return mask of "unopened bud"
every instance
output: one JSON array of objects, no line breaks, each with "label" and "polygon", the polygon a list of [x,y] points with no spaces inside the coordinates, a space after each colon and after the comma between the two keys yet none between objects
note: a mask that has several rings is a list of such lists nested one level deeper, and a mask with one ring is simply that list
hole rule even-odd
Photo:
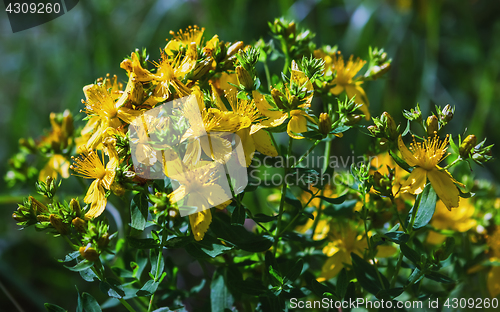
[{"label": "unopened bud", "polygon": [[358,123],[362,120],[362,117],[359,115],[354,114],[350,114],[346,116],[347,120],[347,121],[343,123],[347,126],[352,126]]},{"label": "unopened bud", "polygon": [[83,247],[85,246],[83,246],[79,248],[80,255],[85,259],[94,262],[92,261],[96,261],[99,259],[99,255],[97,251],[93,248],[89,246]]},{"label": "unopened bud", "polygon": [[368,131],[375,137],[381,137],[381,130],[375,125],[371,125],[367,127]]},{"label": "unopened bud", "polygon": [[244,43],[242,41],[238,41],[230,46],[227,51],[227,56],[228,58],[235,55],[236,53],[244,47]]},{"label": "unopened bud", "polygon": [[29,196],[29,202],[32,208],[38,216],[38,214],[40,214],[49,212],[48,208],[43,204],[37,200],[32,196]]},{"label": "unopened bud", "polygon": [[81,233],[85,233],[87,230],[87,228],[86,221],[78,217],[77,217],[72,220],[72,223],[76,230]]},{"label": "unopened bud", "polygon": [[271,95],[274,101],[278,108],[282,109],[286,109],[286,107],[284,103],[282,102],[281,98],[285,96],[284,95],[282,92],[275,88],[274,87],[271,91]]},{"label": "unopened bud", "polygon": [[245,90],[249,91],[253,89],[254,83],[253,79],[246,69],[245,70],[242,66],[238,66],[237,68],[236,66],[236,74],[238,81],[239,85],[244,87]]},{"label": "unopened bud", "polygon": [[471,151],[474,148],[477,143],[477,139],[475,135],[468,135],[461,144],[459,148],[459,153],[462,158],[468,158]]},{"label": "unopened bud", "polygon": [[66,235],[69,234],[69,230],[67,224],[63,223],[63,222],[60,217],[54,214],[51,214],[49,218],[49,220],[51,224],[56,230],[56,231],[62,235]]},{"label": "unopened bud", "polygon": [[77,216],[80,216],[81,214],[81,208],[79,203],[76,199],[72,198],[69,204],[70,207]]},{"label": "unopened bud", "polygon": [[50,222],[50,220],[49,216],[45,215],[37,215],[37,217],[36,218],[38,222]]},{"label": "unopened bud", "polygon": [[296,30],[296,25],[293,21],[289,23],[285,33],[287,37],[291,37],[289,36],[291,35],[295,36]]},{"label": "unopened bud", "polygon": [[442,117],[443,121],[447,122],[451,121],[454,115],[454,108],[451,107],[451,105],[447,104],[442,111]]},{"label": "unopened bud", "polygon": [[15,211],[12,215],[12,218],[17,221],[19,222],[23,222],[28,220],[25,216],[17,214]]},{"label": "unopened bud", "polygon": [[397,126],[396,125],[394,120],[390,114],[386,112],[385,111],[382,115],[382,119],[381,120],[385,126],[386,132],[386,136],[391,140],[396,140],[398,136]]},{"label": "unopened bud", "polygon": [[439,129],[439,125],[438,118],[434,115],[430,116],[429,116],[426,121],[427,129],[427,134],[429,137],[434,136],[434,135]]},{"label": "unopened bud", "polygon": [[324,112],[320,114],[319,119],[319,132],[324,135],[326,135],[331,132],[332,122],[330,117],[327,112],[326,114]]},{"label": "unopened bud", "polygon": [[97,241],[97,246],[100,248],[106,248],[108,245],[110,240],[109,239],[109,235],[108,233],[104,233]]}]

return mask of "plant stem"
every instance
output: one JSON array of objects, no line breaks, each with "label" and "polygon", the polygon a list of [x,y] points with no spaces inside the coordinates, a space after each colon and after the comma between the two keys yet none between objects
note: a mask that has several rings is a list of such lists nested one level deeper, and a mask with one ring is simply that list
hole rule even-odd
[{"label": "plant stem", "polygon": [[271,83],[272,83],[269,70],[267,63],[267,59],[264,63],[264,69],[267,83],[267,87],[269,92],[271,91]]},{"label": "plant stem", "polygon": [[122,298],[119,299],[119,300],[124,307],[129,311],[131,312],[135,312],[135,309],[131,308],[133,307],[129,305],[131,304],[129,304]]},{"label": "plant stem", "polygon": [[287,225],[281,232],[280,235],[284,233],[296,220],[302,213],[303,209],[307,207],[309,204],[316,196],[320,191],[319,189],[315,194],[311,196],[311,197],[308,201],[302,208],[295,216]]},{"label": "plant stem", "polygon": [[[328,167],[329,163],[329,159],[330,157],[332,140],[327,140],[325,144],[324,158],[325,160],[321,171],[321,175],[323,175],[326,171]],[[318,224],[321,217],[322,211],[322,206],[323,200],[321,196],[318,208],[318,212],[313,224],[312,228],[311,239],[313,239]],[[319,195],[323,196],[324,192],[324,185],[321,189],[321,194]]]},{"label": "plant stem", "polygon": [[314,144],[307,150],[305,154],[304,153],[298,161],[297,161],[293,167],[294,168],[296,168],[298,164],[304,160],[314,149],[321,141],[322,140],[316,140]]},{"label": "plant stem", "polygon": [[280,238],[282,221],[282,217],[284,210],[284,205],[286,196],[287,186],[287,180],[286,178],[290,168],[290,166],[288,166],[288,162],[292,153],[292,149],[293,139],[289,138],[288,150],[287,155],[286,165],[285,165],[283,181],[281,195],[280,203],[279,207],[278,220],[277,226],[274,238],[274,243],[273,252],[275,257],[276,255],[277,250],[278,246],[278,243]]}]

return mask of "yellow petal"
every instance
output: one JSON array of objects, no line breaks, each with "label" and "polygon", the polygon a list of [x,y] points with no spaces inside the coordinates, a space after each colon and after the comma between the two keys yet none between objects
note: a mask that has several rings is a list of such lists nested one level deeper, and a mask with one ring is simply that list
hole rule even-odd
[{"label": "yellow petal", "polygon": [[344,91],[344,87],[341,85],[337,84],[336,86],[330,89],[330,93],[335,94],[333,95],[338,95],[342,92]]},{"label": "yellow petal", "polygon": [[332,256],[328,258],[326,262],[324,264],[321,271],[320,276],[328,280],[336,276],[344,267],[344,263],[348,263],[349,264],[351,263],[350,258],[344,251],[339,251]]},{"label": "yellow petal", "polygon": [[262,154],[274,157],[278,156],[278,153],[273,143],[269,133],[267,131],[263,130],[259,130],[259,131],[255,133],[252,135],[257,151],[261,152]]},{"label": "yellow petal", "polygon": [[417,164],[417,161],[413,154],[410,151],[403,142],[401,134],[398,138],[398,148],[403,158],[408,164],[408,165],[413,167],[414,166]]},{"label": "yellow petal", "polygon": [[221,163],[225,163],[226,159],[230,156],[232,151],[231,146],[231,142],[217,135],[213,135],[209,134],[209,135],[201,137],[199,139],[201,143],[201,146],[205,154],[211,158]]},{"label": "yellow petal", "polygon": [[435,169],[428,172],[428,177],[430,182],[436,193],[449,210],[454,207],[459,207],[459,192],[457,188],[453,182],[453,179],[449,173],[445,171],[440,171]]},{"label": "yellow petal", "polygon": [[88,190],[83,202],[90,203],[92,204],[89,210],[85,215],[85,219],[92,219],[97,217],[102,214],[105,209],[107,202],[105,195],[105,191],[100,182],[100,180],[96,179],[92,183]]},{"label": "yellow petal", "polygon": [[433,245],[439,245],[443,243],[446,239],[446,236],[442,234],[438,233],[434,231],[429,231],[429,233],[426,240],[429,243]]},{"label": "yellow petal", "polygon": [[193,233],[195,240],[198,241],[202,240],[205,234],[208,230],[210,224],[212,220],[211,212],[209,208],[205,210],[201,211],[200,212],[189,215],[189,218],[191,229]]},{"label": "yellow petal", "polygon": [[303,137],[295,135],[294,133],[299,133],[306,132],[307,130],[307,122],[306,118],[302,115],[302,111],[298,110],[293,110],[290,112],[291,116],[291,117],[287,126],[287,132],[289,136],[295,139],[303,139]]},{"label": "yellow petal", "polygon": [[401,191],[404,192],[409,192],[413,194],[418,194],[422,192],[424,188],[426,182],[427,176],[427,171],[419,167],[416,167],[412,172],[408,178],[405,183],[402,184]]}]

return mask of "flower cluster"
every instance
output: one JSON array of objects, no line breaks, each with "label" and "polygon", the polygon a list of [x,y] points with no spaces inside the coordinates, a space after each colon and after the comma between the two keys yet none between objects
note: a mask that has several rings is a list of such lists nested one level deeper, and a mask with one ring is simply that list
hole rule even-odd
[{"label": "flower cluster", "polygon": [[[470,275],[497,261],[498,229],[490,219],[500,218],[500,214],[481,211],[495,200],[493,196],[473,197],[473,192],[492,193],[491,186],[478,183],[460,169],[472,161],[481,165],[492,159],[491,148],[471,134],[456,144],[446,127],[453,119],[454,109],[448,105],[425,120],[419,107],[402,113],[408,121],[405,131],[388,112],[372,118],[364,85],[384,75],[392,65],[383,49],[370,48],[367,60],[344,55],[334,46],[315,47],[311,31],[298,29],[296,23],[277,18],[270,26],[273,39],[249,45],[204,36],[204,28],[194,26],[171,34],[157,60],[151,60],[146,50],[136,50],[120,63],[125,81],[109,75],[83,87],[82,109],[85,124],[75,132],[70,111],[49,116],[53,129],[39,140],[22,140],[22,151],[13,158],[7,178],[12,184],[38,176],[37,191],[40,197],[29,196],[12,215],[21,227],[33,226],[65,238],[74,250],[63,261],[77,263],[69,270],[80,271],[85,280],[99,279],[106,293],[120,301],[129,311],[178,306],[178,299],[197,295],[198,288],[176,293],[178,268],[164,258],[163,250],[183,248],[194,258],[213,267],[212,292],[232,293],[226,301],[211,297],[212,308],[229,309],[247,299],[246,305],[265,311],[285,310],[285,301],[292,297],[330,296],[338,301],[357,296],[394,300],[404,292],[416,298],[443,295],[433,291],[428,282],[451,284],[462,276],[447,277],[445,270],[451,266],[455,237],[490,247],[491,251],[477,253],[482,262],[467,262]],[[354,127],[372,136],[375,143],[367,154],[371,160],[334,173],[328,162],[335,153],[332,142]],[[274,167],[282,177],[278,186],[266,188],[235,181],[265,177],[259,157],[287,164]],[[80,200],[66,195],[59,186],[67,180],[78,180],[86,189]],[[303,167],[305,161],[323,143],[323,166]],[[500,273],[493,267],[487,278],[491,296],[498,295],[500,287],[491,281]],[[281,57],[285,62],[281,74],[270,74],[268,65]],[[119,238],[109,233],[108,216],[114,217]],[[33,154],[41,156],[40,171],[28,156]],[[114,278],[104,269],[113,263]],[[150,250],[148,258],[136,250]],[[297,145],[311,147],[299,153]],[[115,259],[133,259],[130,265]],[[166,294],[154,301],[156,291]],[[339,184],[324,177],[339,177]],[[146,267],[151,269],[147,277],[141,274]],[[245,170],[235,172],[233,162]],[[373,125],[361,125],[372,119]],[[413,141],[407,146],[405,136]],[[457,255],[469,252],[459,249]]]}]

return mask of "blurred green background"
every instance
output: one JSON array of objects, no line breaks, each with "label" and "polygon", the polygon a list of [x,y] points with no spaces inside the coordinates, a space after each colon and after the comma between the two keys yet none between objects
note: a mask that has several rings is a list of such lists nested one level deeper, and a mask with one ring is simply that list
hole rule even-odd
[{"label": "blurred green background", "polygon": [[[276,17],[283,16],[316,33],[316,45],[337,45],[344,55],[352,54],[366,59],[369,45],[384,48],[393,61],[392,68],[384,78],[364,85],[370,100],[372,115],[376,116],[387,110],[399,122],[403,122],[402,109],[409,109],[419,103],[425,116],[437,105],[451,104],[456,107],[455,117],[448,129],[450,133],[463,133],[466,128],[480,139],[487,137],[490,144],[495,143],[494,155],[499,155],[500,95],[500,7],[497,0],[437,0],[335,1],[307,0],[299,1],[281,0],[277,1],[249,0],[226,1],[220,0],[158,1],[116,0],[82,0],[70,13],[43,25],[13,35],[5,11],[0,12],[0,171],[3,177],[7,170],[7,161],[18,149],[18,139],[29,136],[38,137],[49,127],[49,112],[68,109],[80,117],[82,87],[107,73],[117,74],[121,81],[126,81],[125,71],[119,68],[120,61],[136,48],[147,47],[153,60],[159,58],[159,48],[164,46],[168,33],[195,24],[206,28],[206,39],[217,33],[224,42],[242,40],[247,44],[262,37],[267,41],[270,37],[267,23]],[[54,239],[33,229],[19,231],[10,216],[24,196],[35,189],[32,184],[9,189],[2,179],[0,183],[0,270],[0,282],[26,311],[43,311],[43,302],[51,302],[72,310],[76,304],[76,284],[81,291],[88,291],[92,285],[81,280],[77,273],[67,271],[53,259],[62,257],[68,250],[62,239]],[[344,153],[352,147],[361,154],[372,139],[358,131],[353,131],[336,143],[337,153]],[[498,182],[500,167],[494,163],[483,169],[475,169],[476,175]],[[0,306],[2,311],[15,311],[14,307],[4,291],[0,291]],[[281,63],[272,68],[281,69]]]}]

